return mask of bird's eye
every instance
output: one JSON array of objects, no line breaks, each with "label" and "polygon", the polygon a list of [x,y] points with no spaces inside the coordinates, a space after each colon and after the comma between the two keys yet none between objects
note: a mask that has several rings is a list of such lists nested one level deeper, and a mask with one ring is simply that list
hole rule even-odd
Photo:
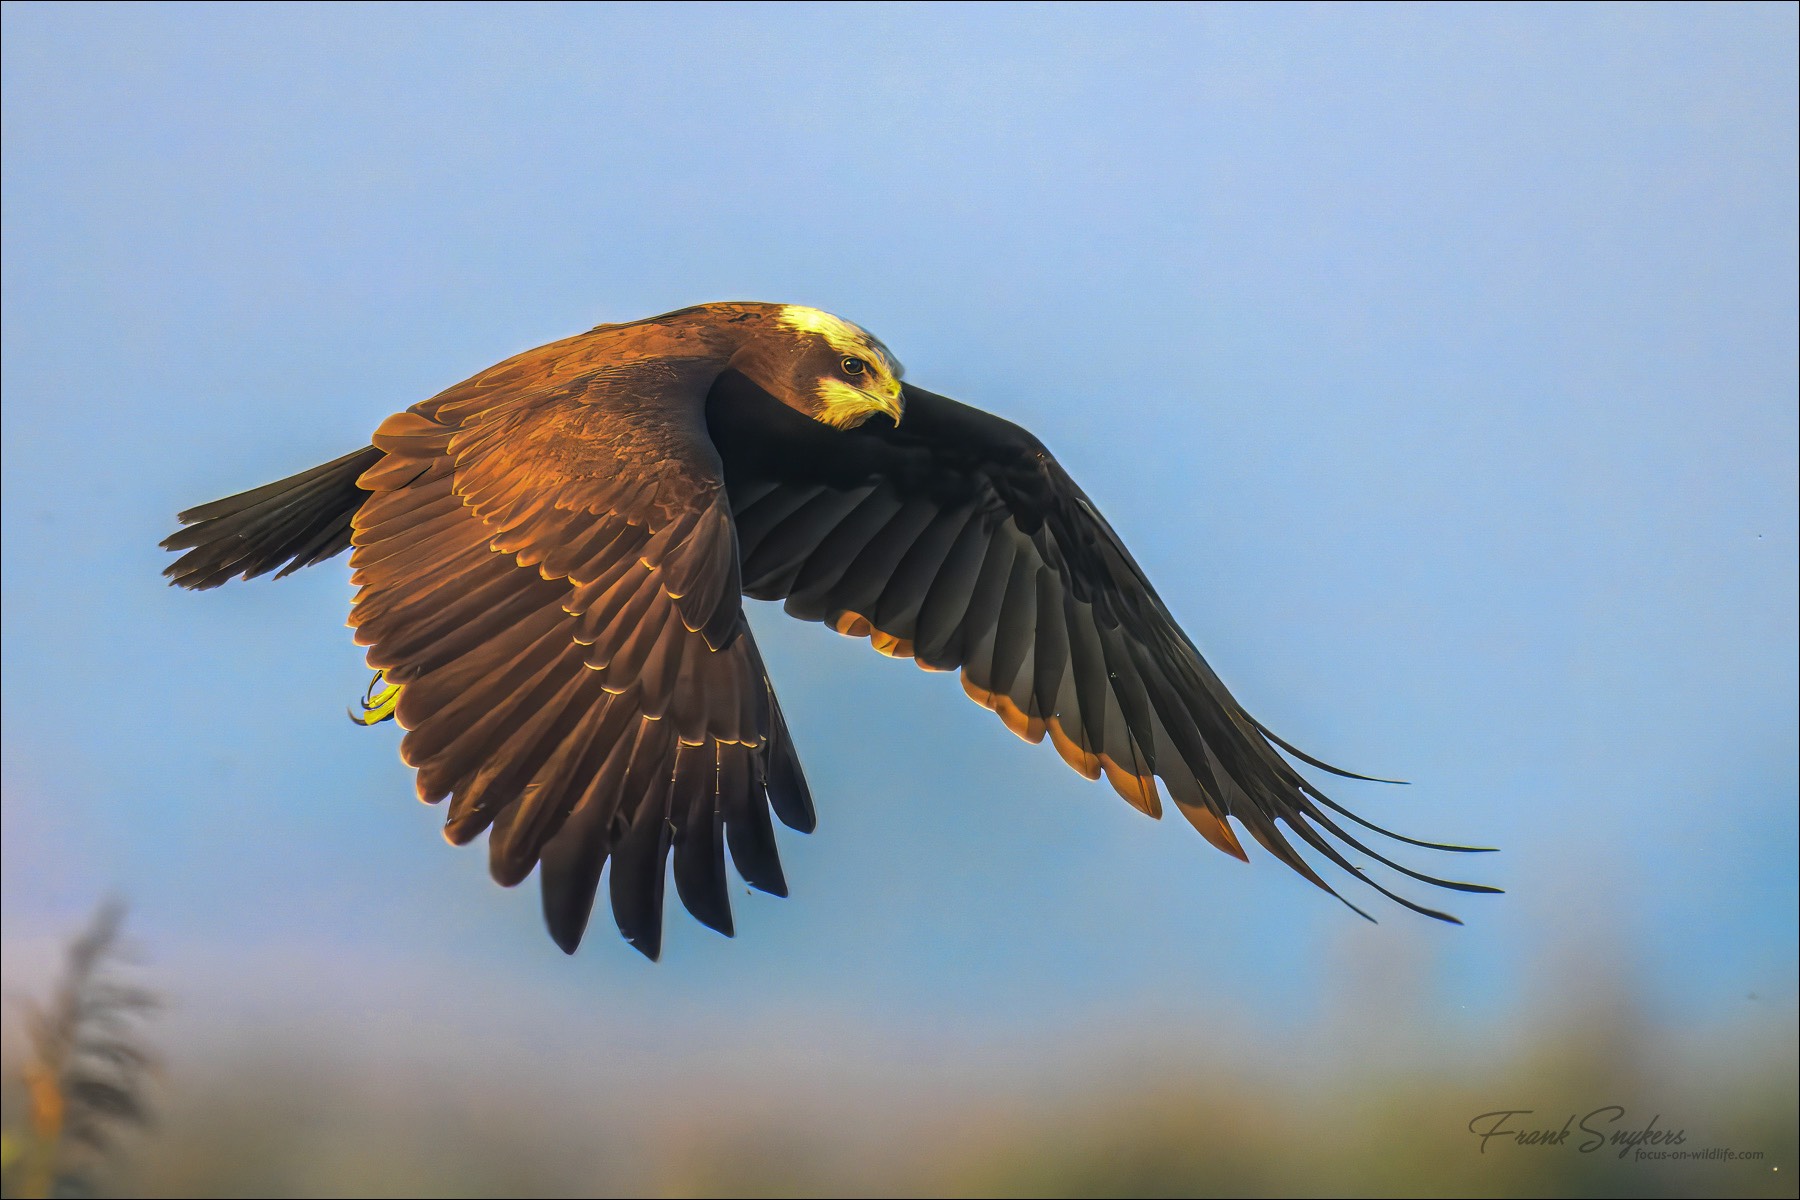
[{"label": "bird's eye", "polygon": [[863,374],[867,368],[867,363],[862,359],[851,356],[847,356],[841,359],[840,366],[845,375],[856,376]]}]

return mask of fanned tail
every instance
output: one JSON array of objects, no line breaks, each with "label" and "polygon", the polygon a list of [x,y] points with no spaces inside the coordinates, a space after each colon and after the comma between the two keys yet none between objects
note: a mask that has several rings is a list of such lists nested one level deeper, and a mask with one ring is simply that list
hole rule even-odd
[{"label": "fanned tail", "polygon": [[239,577],[248,579],[278,569],[277,578],[340,553],[350,546],[351,518],[370,493],[358,486],[359,476],[382,460],[383,452],[372,445],[283,480],[182,512],[178,519],[186,526],[160,543],[164,549],[187,551],[164,571],[174,585],[196,590],[213,588]]}]

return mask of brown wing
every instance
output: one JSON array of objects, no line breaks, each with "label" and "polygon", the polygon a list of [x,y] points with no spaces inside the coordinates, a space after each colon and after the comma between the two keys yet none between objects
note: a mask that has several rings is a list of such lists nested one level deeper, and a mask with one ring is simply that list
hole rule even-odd
[{"label": "brown wing", "polygon": [[[707,415],[721,450],[740,542],[746,594],[784,600],[789,613],[871,641],[885,655],[912,658],[928,670],[960,671],[964,690],[1029,742],[1049,738],[1066,762],[1091,780],[1103,776],[1130,804],[1160,816],[1159,778],[1186,819],[1216,847],[1243,859],[1232,818],[1280,860],[1327,891],[1333,891],[1277,827],[1405,906],[1445,920],[1455,919],[1399,897],[1347,861],[1332,839],[1417,879],[1469,892],[1495,889],[1423,876],[1368,849],[1332,817],[1378,829],[1333,803],[1284,760],[1276,748],[1341,775],[1274,738],[1239,705],[1181,631],[1111,527],[1038,441],[1016,425],[909,385],[900,426],[881,418],[844,433],[796,417],[746,380],[728,373],[714,389]],[[1404,842],[1446,850],[1469,850],[1390,835]]]},{"label": "brown wing", "polygon": [[662,886],[671,850],[678,895],[697,919],[728,935],[733,932],[722,849],[753,886],[785,895],[767,803],[792,827],[812,828],[811,802],[741,607],[736,544],[720,470],[700,413],[710,374],[678,359],[586,369],[553,346],[505,363],[384,423],[373,440],[385,456],[357,481],[371,495],[354,517],[352,561],[357,593],[350,621],[371,665],[400,690],[395,718],[408,731],[400,748],[425,802],[449,801],[445,836],[462,845],[489,828],[491,874],[510,887],[541,864],[544,910],[553,938],[570,953],[579,942],[607,859],[613,909],[623,936],[652,959],[660,952]]}]

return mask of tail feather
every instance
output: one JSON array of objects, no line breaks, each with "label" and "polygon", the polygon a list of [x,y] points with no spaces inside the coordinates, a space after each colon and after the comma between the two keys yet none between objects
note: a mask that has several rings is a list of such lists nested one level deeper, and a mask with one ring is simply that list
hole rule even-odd
[{"label": "tail feather", "polygon": [[182,512],[179,518],[186,526],[160,543],[166,549],[187,551],[163,572],[176,585],[192,589],[212,589],[234,578],[252,578],[280,568],[277,577],[332,556],[349,547],[351,519],[369,493],[357,486],[357,478],[380,461],[384,453],[372,445],[292,477]]}]

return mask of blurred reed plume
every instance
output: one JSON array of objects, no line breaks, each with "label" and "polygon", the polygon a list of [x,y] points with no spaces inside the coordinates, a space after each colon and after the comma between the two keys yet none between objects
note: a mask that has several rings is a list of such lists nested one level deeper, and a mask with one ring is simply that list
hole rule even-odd
[{"label": "blurred reed plume", "polygon": [[5,1195],[31,1198],[93,1194],[92,1173],[103,1165],[122,1128],[147,1124],[151,1115],[144,1095],[146,1077],[155,1064],[142,1039],[142,1021],[161,1003],[154,993],[121,980],[116,969],[123,959],[121,937],[125,905],[109,899],[66,947],[64,973],[48,1001],[21,999],[26,1055],[21,1071],[26,1110],[18,1128],[7,1128],[0,1153]]}]

